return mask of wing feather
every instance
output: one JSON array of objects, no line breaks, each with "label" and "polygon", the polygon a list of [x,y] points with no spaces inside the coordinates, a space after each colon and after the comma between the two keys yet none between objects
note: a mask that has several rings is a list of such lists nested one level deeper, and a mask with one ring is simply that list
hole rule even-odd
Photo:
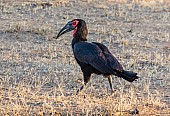
[{"label": "wing feather", "polygon": [[74,49],[73,47],[74,54],[76,58],[77,59],[81,62],[88,64],[90,64],[92,66],[96,69],[103,73],[113,73],[113,72],[112,68],[108,65],[108,61],[104,54],[103,53],[103,52],[98,45],[94,44],[95,43],[82,42],[78,42],[74,44]]},{"label": "wing feather", "polygon": [[119,71],[123,71],[123,67],[122,66],[118,61],[110,52],[106,46],[100,43],[96,42],[91,42],[93,43],[100,47],[100,48],[103,52],[104,55],[108,61],[109,64],[112,69],[115,69]]}]

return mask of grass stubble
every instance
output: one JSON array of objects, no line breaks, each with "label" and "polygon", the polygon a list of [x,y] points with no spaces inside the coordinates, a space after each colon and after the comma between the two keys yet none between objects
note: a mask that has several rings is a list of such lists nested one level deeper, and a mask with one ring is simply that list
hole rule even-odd
[{"label": "grass stubble", "polygon": [[[80,2],[74,0],[52,1],[20,1],[18,2],[10,0],[5,2],[1,1],[0,41],[0,115],[116,115],[129,115],[129,110],[136,108],[139,110],[139,115],[160,115],[165,116],[170,114],[170,98],[169,94],[170,86],[169,82],[170,80],[170,44],[169,42],[170,22],[169,1],[159,1],[154,0],[150,1],[133,1],[129,2],[125,0],[117,1],[108,0],[106,1],[99,1],[91,0]],[[71,46],[71,34],[67,34],[57,40],[52,39],[67,21],[77,17],[84,19],[87,23],[89,30],[88,41],[97,41],[107,45],[110,50],[127,70],[132,70],[138,73],[141,78],[133,83],[128,83],[122,79],[113,77],[115,93],[111,95],[107,79],[101,76],[93,75],[85,90],[78,95],[74,95],[83,82],[82,73],[73,56]]]}]

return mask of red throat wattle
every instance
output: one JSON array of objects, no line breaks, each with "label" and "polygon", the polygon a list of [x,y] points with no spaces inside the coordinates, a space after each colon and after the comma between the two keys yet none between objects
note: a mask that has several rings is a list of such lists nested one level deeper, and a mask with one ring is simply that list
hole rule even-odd
[{"label": "red throat wattle", "polygon": [[77,27],[76,27],[73,32],[72,34],[74,38],[77,30]]}]

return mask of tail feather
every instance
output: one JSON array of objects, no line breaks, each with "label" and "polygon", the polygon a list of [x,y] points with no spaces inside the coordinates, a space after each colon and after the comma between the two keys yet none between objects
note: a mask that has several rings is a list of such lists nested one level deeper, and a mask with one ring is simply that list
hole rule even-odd
[{"label": "tail feather", "polygon": [[136,75],[138,74],[131,71],[124,71],[120,74],[122,78],[130,82],[133,82],[134,80],[140,78]]}]

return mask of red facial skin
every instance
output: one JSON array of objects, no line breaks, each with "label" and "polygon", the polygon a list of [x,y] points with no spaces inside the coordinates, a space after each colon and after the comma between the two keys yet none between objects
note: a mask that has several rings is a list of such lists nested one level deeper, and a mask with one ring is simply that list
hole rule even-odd
[{"label": "red facial skin", "polygon": [[73,36],[74,38],[77,30],[77,26],[76,28],[77,24],[80,22],[78,20],[74,20],[73,22],[72,20],[72,26],[74,26],[75,28],[72,34]]}]

